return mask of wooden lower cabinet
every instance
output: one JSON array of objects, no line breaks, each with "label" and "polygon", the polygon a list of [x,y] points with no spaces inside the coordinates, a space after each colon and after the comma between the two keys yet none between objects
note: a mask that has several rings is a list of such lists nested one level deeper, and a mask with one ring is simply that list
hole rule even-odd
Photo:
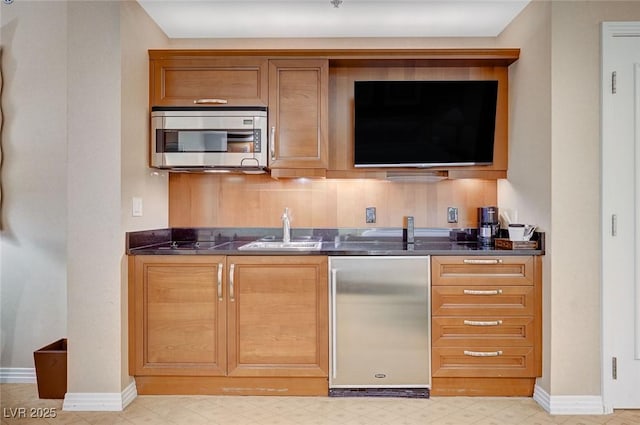
[{"label": "wooden lower cabinet", "polygon": [[532,396],[536,377],[541,376],[541,258],[536,256],[470,257],[433,256],[432,264],[432,394],[437,395],[528,396]]},{"label": "wooden lower cabinet", "polygon": [[130,351],[129,362],[130,374],[136,376],[168,376],[175,375],[198,376],[224,376],[226,369],[226,340],[224,336],[226,325],[226,305],[217,299],[218,277],[224,266],[224,256],[184,256],[180,255],[162,256],[129,256],[129,347]]},{"label": "wooden lower cabinet", "polygon": [[228,333],[228,375],[233,376],[293,376],[328,377],[328,300],[327,257],[289,256],[229,256],[227,260],[230,284],[234,294],[229,294]]},{"label": "wooden lower cabinet", "polygon": [[129,257],[129,373],[136,378],[137,389],[139,394],[236,394],[273,395],[326,395],[328,391],[328,331],[327,258],[322,256],[248,256],[153,255]]},{"label": "wooden lower cabinet", "polygon": [[[138,394],[322,395],[328,394],[328,285],[326,256],[276,256],[141,255],[129,257],[129,372],[135,377]],[[477,257],[433,256],[432,264],[432,395],[532,396],[535,378],[541,375],[541,257],[535,256]]]}]

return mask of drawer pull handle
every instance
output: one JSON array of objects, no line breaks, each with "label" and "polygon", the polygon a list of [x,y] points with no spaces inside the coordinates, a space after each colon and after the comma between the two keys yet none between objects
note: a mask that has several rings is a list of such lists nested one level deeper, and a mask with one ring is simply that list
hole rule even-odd
[{"label": "drawer pull handle", "polygon": [[488,321],[482,321],[464,320],[464,325],[475,326],[498,326],[502,324],[502,320]]},{"label": "drawer pull handle", "polygon": [[474,357],[495,357],[500,356],[504,353],[502,351],[484,352],[472,351],[464,350],[464,355]]},{"label": "drawer pull handle", "polygon": [[465,264],[478,264],[489,265],[496,264],[500,264],[504,261],[501,259],[464,259],[463,262]]},{"label": "drawer pull handle", "polygon": [[499,295],[503,293],[502,289],[488,290],[480,290],[464,289],[463,292],[466,295]]},{"label": "drawer pull handle", "polygon": [[218,277],[217,288],[217,293],[219,301],[223,301],[222,286],[223,268],[223,264],[219,262],[218,267],[218,274],[217,279]]},{"label": "drawer pull handle", "polygon": [[198,99],[194,100],[194,104],[226,104],[229,102],[225,99],[209,98],[200,98],[202,99]]}]

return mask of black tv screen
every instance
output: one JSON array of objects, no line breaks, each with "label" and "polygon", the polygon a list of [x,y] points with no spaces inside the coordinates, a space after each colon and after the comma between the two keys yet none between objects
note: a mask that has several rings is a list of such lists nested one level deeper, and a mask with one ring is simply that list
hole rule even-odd
[{"label": "black tv screen", "polygon": [[498,82],[493,80],[476,81],[356,81],[354,88],[355,114],[355,167],[427,167],[489,164],[493,163],[493,154]]}]

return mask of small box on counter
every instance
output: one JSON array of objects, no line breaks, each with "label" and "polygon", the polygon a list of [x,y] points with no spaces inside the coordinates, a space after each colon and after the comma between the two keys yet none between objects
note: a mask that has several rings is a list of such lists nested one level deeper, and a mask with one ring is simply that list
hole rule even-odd
[{"label": "small box on counter", "polygon": [[455,242],[476,242],[478,233],[477,228],[468,228],[464,229],[450,229],[449,234],[449,240]]},{"label": "small box on counter", "polygon": [[498,249],[515,250],[526,249],[530,249],[534,250],[538,248],[538,240],[520,241],[512,241],[507,238],[496,238],[494,242],[495,242],[495,248]]}]

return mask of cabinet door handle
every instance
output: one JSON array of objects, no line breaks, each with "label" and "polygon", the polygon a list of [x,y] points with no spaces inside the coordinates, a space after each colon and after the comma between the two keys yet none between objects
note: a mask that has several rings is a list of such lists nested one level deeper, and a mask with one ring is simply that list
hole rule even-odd
[{"label": "cabinet door handle", "polygon": [[218,267],[218,273],[217,292],[219,301],[223,301],[222,286],[223,268],[223,264],[219,262]]},{"label": "cabinet door handle", "polygon": [[463,292],[466,295],[499,295],[503,293],[502,289],[488,290],[480,290],[464,289]]},{"label": "cabinet door handle", "polygon": [[275,137],[276,127],[272,126],[270,131],[269,144],[270,146],[271,160],[274,161],[276,160],[275,151]]},{"label": "cabinet door handle", "polygon": [[480,264],[485,265],[500,264],[504,261],[501,259],[464,259],[463,262],[465,264]]},{"label": "cabinet door handle", "polygon": [[198,99],[194,100],[194,104],[226,104],[229,102],[225,99],[209,98],[200,98],[202,99]]},{"label": "cabinet door handle", "polygon": [[234,285],[235,264],[232,263],[230,266],[229,277],[229,298],[231,302],[235,302]]},{"label": "cabinet door handle", "polygon": [[502,320],[488,321],[480,321],[468,320],[464,320],[464,325],[475,326],[498,326],[502,324]]},{"label": "cabinet door handle", "polygon": [[501,351],[484,352],[472,351],[464,350],[464,355],[474,357],[495,357],[500,356],[504,353]]}]

